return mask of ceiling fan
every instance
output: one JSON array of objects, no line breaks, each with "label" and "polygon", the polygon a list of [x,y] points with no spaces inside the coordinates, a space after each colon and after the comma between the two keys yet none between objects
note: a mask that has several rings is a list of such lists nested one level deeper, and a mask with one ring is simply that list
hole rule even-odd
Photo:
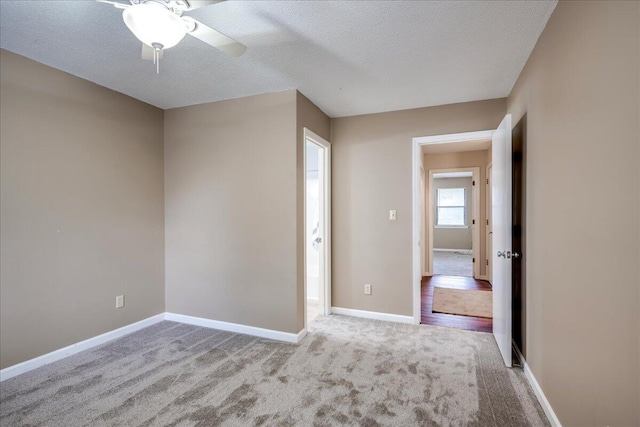
[{"label": "ceiling fan", "polygon": [[163,55],[163,51],[176,45],[188,34],[227,54],[236,57],[242,55],[246,50],[246,46],[218,31],[188,16],[182,16],[185,12],[224,1],[225,0],[129,0],[129,3],[123,3],[113,0],[95,0],[99,2],[111,4],[118,9],[123,9],[123,19],[126,25],[131,31],[142,43],[142,60],[153,60],[159,74],[159,62]]}]

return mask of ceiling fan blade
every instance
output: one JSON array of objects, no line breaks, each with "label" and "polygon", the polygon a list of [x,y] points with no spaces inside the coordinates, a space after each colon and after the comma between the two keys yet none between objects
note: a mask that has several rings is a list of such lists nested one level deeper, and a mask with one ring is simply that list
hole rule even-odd
[{"label": "ceiling fan blade", "polygon": [[242,55],[246,51],[247,47],[241,43],[231,38],[220,32],[209,27],[190,17],[182,17],[187,23],[195,24],[195,28],[191,31],[188,34],[212,46],[225,53],[235,57]]},{"label": "ceiling fan blade", "polygon": [[132,5],[128,4],[120,3],[119,2],[108,0],[96,0],[97,2],[110,4],[117,8],[121,9],[125,9]]},{"label": "ceiling fan blade", "polygon": [[219,3],[227,0],[187,0],[189,7],[187,10],[192,10]]},{"label": "ceiling fan blade", "polygon": [[[142,43],[142,49],[141,56],[143,60],[147,60],[152,61],[154,58],[154,49],[144,43]],[[156,59],[162,59],[163,55],[163,50],[159,50],[159,57]]]}]

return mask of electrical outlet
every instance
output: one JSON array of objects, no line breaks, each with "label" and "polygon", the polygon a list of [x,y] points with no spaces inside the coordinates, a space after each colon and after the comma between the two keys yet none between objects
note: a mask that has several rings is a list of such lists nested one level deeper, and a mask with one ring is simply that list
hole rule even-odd
[{"label": "electrical outlet", "polygon": [[116,308],[122,308],[124,305],[124,295],[118,295],[120,296],[116,296]]},{"label": "electrical outlet", "polygon": [[395,221],[396,219],[397,221],[397,211],[394,209],[389,211],[389,220]]},{"label": "electrical outlet", "polygon": [[364,293],[367,295],[371,295],[372,293],[372,285],[370,284],[365,284],[364,287]]}]

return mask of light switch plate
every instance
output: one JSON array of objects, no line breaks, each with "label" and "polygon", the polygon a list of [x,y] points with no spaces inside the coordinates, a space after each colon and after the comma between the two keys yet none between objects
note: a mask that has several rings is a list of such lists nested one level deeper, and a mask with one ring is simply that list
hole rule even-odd
[{"label": "light switch plate", "polygon": [[389,220],[395,221],[397,218],[397,211],[395,210],[390,210],[389,213]]},{"label": "light switch plate", "polygon": [[120,296],[116,296],[116,308],[122,308],[124,305],[124,295],[118,295]]},{"label": "light switch plate", "polygon": [[371,284],[365,284],[364,287],[364,293],[367,295],[371,295],[372,293],[372,288]]}]

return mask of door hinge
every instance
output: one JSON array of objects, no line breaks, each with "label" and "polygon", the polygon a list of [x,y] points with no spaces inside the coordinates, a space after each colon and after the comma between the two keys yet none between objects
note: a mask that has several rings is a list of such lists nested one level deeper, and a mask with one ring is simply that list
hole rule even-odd
[{"label": "door hinge", "polygon": [[475,186],[475,180],[472,181],[472,186]]},{"label": "door hinge", "polygon": [[474,259],[473,257],[472,262],[475,263],[475,258]]},{"label": "door hinge", "polygon": [[487,258],[486,263],[487,267],[489,265],[489,261]]},{"label": "door hinge", "polygon": [[486,221],[486,225],[489,225],[489,221],[488,218]]},{"label": "door hinge", "polygon": [[475,225],[475,219],[473,219],[472,222],[473,225]]},{"label": "door hinge", "polygon": [[489,184],[489,180],[487,177],[486,182],[487,186]]}]

